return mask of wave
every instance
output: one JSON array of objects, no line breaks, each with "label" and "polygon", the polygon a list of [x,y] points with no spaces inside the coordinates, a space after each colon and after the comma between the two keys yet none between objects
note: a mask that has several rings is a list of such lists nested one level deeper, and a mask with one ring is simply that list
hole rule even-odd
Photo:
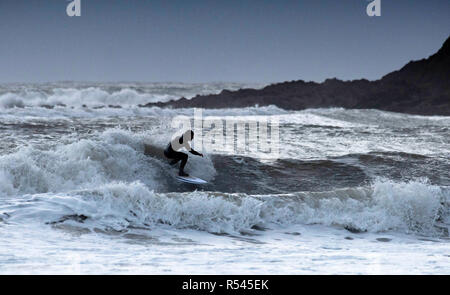
[{"label": "wave", "polygon": [[[24,146],[0,156],[0,194],[9,195],[16,195],[55,192],[94,187],[116,181],[130,182],[139,180],[150,188],[160,192],[181,191],[188,189],[175,180],[176,168],[169,166],[163,155],[163,149],[170,140],[171,133],[165,128],[159,128],[137,133],[127,130],[117,128],[91,134],[86,138],[79,138],[70,133],[54,142],[44,144]],[[205,158],[190,156],[186,169],[191,174],[211,182],[202,188],[213,191],[230,192],[244,192],[250,194],[296,192],[294,191],[333,188],[338,181],[340,186],[349,186],[359,184],[365,180],[364,171],[354,166],[327,160],[304,161],[291,159],[280,159],[269,161],[261,161],[250,156],[210,154],[205,150]],[[298,181],[300,174],[304,181]],[[218,176],[214,181],[209,181]]]},{"label": "wave", "polygon": [[[191,157],[187,168],[192,174],[210,181],[212,186],[204,186],[208,191],[185,192],[194,189],[175,181],[176,169],[172,168],[159,156],[170,135],[160,129],[158,134],[145,132],[137,133],[120,129],[110,129],[92,134],[88,139],[74,139],[69,136],[61,138],[54,147],[28,146],[0,156],[0,197],[7,199],[14,205],[3,204],[0,208],[0,216],[3,222],[24,222],[30,218],[51,224],[64,223],[75,223],[90,230],[112,228],[116,230],[125,230],[131,226],[151,227],[161,225],[202,230],[215,233],[237,233],[280,225],[307,224],[320,224],[340,227],[359,232],[377,232],[390,230],[427,235],[442,235],[450,222],[449,216],[450,188],[419,179],[407,181],[387,179],[374,179],[371,185],[363,186],[357,185],[368,181],[364,176],[364,172],[353,166],[329,161],[303,162],[282,159],[273,163],[263,163],[251,158],[223,156],[217,157]],[[339,189],[334,183],[326,184],[327,178],[321,173],[328,171],[333,175],[332,179],[347,186]],[[304,186],[314,179],[321,179],[320,187],[316,190]],[[298,181],[297,168],[302,171],[303,181]],[[150,157],[145,145],[153,147]],[[269,179],[273,178],[280,182],[280,186]],[[263,194],[259,189],[271,192]],[[279,193],[278,189],[290,193]],[[211,181],[217,176],[217,181]]]},{"label": "wave", "polygon": [[378,110],[379,109],[356,109],[334,108],[317,108],[306,110],[310,113],[326,117],[330,119],[342,120],[350,124],[364,124],[368,126],[382,126],[380,127],[389,126],[396,126],[400,128],[403,127],[407,128],[432,125],[448,126],[450,122],[450,116],[434,116],[416,115]]},{"label": "wave", "polygon": [[[51,149],[44,149],[32,146],[24,147],[13,153],[0,156],[0,194],[8,195],[21,194],[30,194],[52,192],[61,192],[73,189],[93,187],[114,181],[130,181],[141,180],[151,188],[159,188],[164,182],[164,178],[171,179],[171,167],[162,159],[147,157],[144,153],[144,143],[147,139],[145,133],[136,134],[130,131],[119,129],[109,129],[88,139],[83,139],[70,143],[61,143]],[[214,175],[212,164],[208,159],[191,159],[188,164],[188,168],[199,176],[207,179]],[[205,165],[211,169],[204,169]],[[67,138],[63,140],[71,140]],[[171,139],[167,138],[167,142]]]},{"label": "wave", "polygon": [[[170,140],[171,132],[167,132],[171,126],[160,127],[138,132],[117,128],[94,132],[86,138],[79,138],[78,134],[68,133],[63,137],[58,133],[58,141],[18,147],[0,156],[0,195],[31,194],[53,192],[63,192],[69,190],[93,187],[116,181],[130,182],[139,180],[150,188],[160,192],[182,191],[187,189],[179,184],[174,178],[176,167],[169,166],[163,155],[163,149]],[[337,188],[358,186],[380,175],[380,168],[387,167],[388,171],[381,172],[392,179],[411,179],[425,175],[435,183],[446,184],[446,178],[435,167],[445,169],[448,165],[445,161],[432,158],[423,155],[392,152],[353,154],[331,158],[309,159],[303,156],[289,158],[283,157],[266,161],[257,158],[254,154],[230,155],[205,149],[205,158],[190,155],[187,167],[187,172],[206,180],[214,180],[202,188],[212,191],[230,192],[244,192],[248,194],[289,193],[300,191],[332,190]],[[404,160],[408,161],[408,170],[402,167]],[[314,147],[316,154],[320,152],[320,147]],[[309,157],[314,154],[310,152]]]},{"label": "wave", "polygon": [[[40,107],[14,107],[3,109],[0,106],[0,119],[4,122],[24,122],[32,120],[43,120],[47,121],[56,120],[68,120],[80,118],[99,119],[125,117],[123,118],[136,117],[141,117],[150,116],[157,117],[192,116],[194,115],[194,109],[174,109],[154,107],[149,108],[136,106],[129,106],[121,107],[109,106],[92,108],[80,106],[78,107],[70,107],[58,106],[50,108]],[[294,112],[286,111],[274,106],[269,106],[265,107],[251,107],[240,109],[224,109],[226,110],[213,109],[203,110],[203,116],[268,116],[277,115],[294,114]]]},{"label": "wave", "polygon": [[111,183],[94,188],[73,191],[62,194],[42,194],[29,197],[26,204],[8,212],[7,222],[22,222],[30,218],[38,219],[49,224],[71,224],[95,231],[123,231],[133,227],[142,227],[150,229],[160,225],[184,229],[193,229],[216,233],[248,233],[258,229],[297,224],[318,224],[343,227],[353,232],[374,232],[395,231],[432,236],[449,234],[442,225],[448,225],[450,194],[449,189],[429,184],[425,181],[397,182],[386,180],[378,180],[368,187],[349,188],[325,192],[306,192],[282,195],[260,195],[232,194],[196,191],[187,193],[156,193],[144,184],[138,181],[130,183]]},{"label": "wave", "polygon": [[255,84],[233,83],[199,83],[195,84],[175,83],[89,83],[61,82],[63,83],[10,85],[0,85],[0,108],[28,107],[32,106],[36,107],[73,106],[85,106],[90,107],[114,105],[117,106],[126,106],[159,102],[166,102],[170,100],[176,100],[182,97],[190,99],[196,95],[215,94],[225,89],[230,90],[236,90],[241,88],[254,87],[262,87],[263,85]]}]

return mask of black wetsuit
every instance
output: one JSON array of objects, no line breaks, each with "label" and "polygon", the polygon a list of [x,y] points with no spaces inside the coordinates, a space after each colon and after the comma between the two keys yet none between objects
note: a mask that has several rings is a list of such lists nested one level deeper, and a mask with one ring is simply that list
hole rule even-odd
[{"label": "black wetsuit", "polygon": [[[188,155],[186,153],[175,151],[172,147],[171,141],[164,151],[164,155],[168,158],[173,160],[170,163],[172,166],[181,160],[180,169],[180,174],[185,174],[184,172],[184,168],[186,164],[188,159]],[[191,153],[195,155],[201,156],[201,154],[191,148],[187,149],[190,153]],[[183,144],[183,137],[180,137],[177,141],[181,144]]]}]

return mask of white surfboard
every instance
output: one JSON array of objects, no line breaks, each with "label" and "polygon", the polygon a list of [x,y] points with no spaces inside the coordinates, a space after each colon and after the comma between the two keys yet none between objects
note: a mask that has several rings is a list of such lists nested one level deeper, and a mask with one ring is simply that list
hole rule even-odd
[{"label": "white surfboard", "polygon": [[177,180],[180,180],[178,181],[194,184],[205,184],[208,182],[204,180],[193,176],[183,177],[185,176],[176,176]]}]

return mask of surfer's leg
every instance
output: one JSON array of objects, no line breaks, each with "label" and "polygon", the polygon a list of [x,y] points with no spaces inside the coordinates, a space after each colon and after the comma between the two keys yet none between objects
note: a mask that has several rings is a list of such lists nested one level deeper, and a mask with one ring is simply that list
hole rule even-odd
[{"label": "surfer's leg", "polygon": [[174,165],[179,162],[182,158],[179,154],[182,154],[178,152],[167,152],[165,149],[164,153],[165,157],[170,160],[169,164],[173,166]]},{"label": "surfer's leg", "polygon": [[188,174],[184,172],[184,168],[186,164],[188,159],[188,155],[184,153],[179,152],[180,155],[179,155],[181,159],[181,162],[179,171],[179,175],[182,176],[189,176]]}]

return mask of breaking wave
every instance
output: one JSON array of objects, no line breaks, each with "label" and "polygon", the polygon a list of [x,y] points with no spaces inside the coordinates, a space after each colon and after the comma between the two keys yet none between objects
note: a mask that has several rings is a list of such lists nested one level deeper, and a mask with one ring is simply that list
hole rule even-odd
[{"label": "breaking wave", "polygon": [[[330,189],[326,191],[305,190],[288,193],[252,194],[248,188],[240,193],[230,193],[223,189],[215,190],[214,184],[205,191],[194,191],[174,179],[176,171],[157,155],[149,156],[146,152],[146,145],[151,144],[156,154],[161,152],[168,135],[140,133],[119,129],[109,129],[81,140],[63,137],[52,148],[30,145],[0,156],[0,197],[10,200],[0,208],[1,222],[23,222],[29,219],[38,220],[43,224],[60,224],[71,223],[89,230],[102,229],[125,230],[130,227],[142,227],[150,229],[156,226],[165,226],[194,229],[215,233],[243,233],[281,225],[316,224],[341,227],[354,232],[372,232],[395,231],[428,235],[448,235],[450,192],[448,187],[433,184],[426,179],[417,179],[406,181],[379,178],[372,180],[370,185]],[[226,158],[217,163],[214,158],[192,157],[188,163],[188,171],[199,177],[212,181],[217,173],[215,164],[226,163],[225,167],[231,167],[233,159]],[[256,174],[239,178],[241,188],[245,188],[255,181]],[[260,173],[258,181],[262,183],[270,183],[271,173],[279,173],[275,170],[269,173]],[[334,174],[338,171],[331,160],[322,164],[326,168],[333,167]],[[277,164],[296,166],[296,162],[281,161]],[[247,165],[245,159],[236,165]],[[311,166],[315,171],[319,166]]]},{"label": "breaking wave", "polygon": [[219,193],[198,191],[182,193],[157,193],[142,182],[113,182],[93,188],[72,191],[56,194],[52,193],[29,195],[23,197],[24,204],[8,211],[8,222],[22,222],[27,219],[32,218],[51,224],[68,223],[92,230],[96,229],[121,231],[133,227],[153,228],[159,225],[200,230],[215,233],[226,233],[231,234],[252,232],[256,229],[270,228],[278,225],[317,224],[341,227],[353,232],[374,232],[395,231],[432,236],[449,234],[440,225],[448,223],[450,194],[448,189],[418,181],[400,183],[387,180],[379,180],[368,187],[350,188],[324,192],[305,192],[283,195],[256,195]]},{"label": "breaking wave", "polygon": [[214,94],[218,93],[224,89],[233,90],[250,87],[261,87],[264,85],[254,84],[232,83],[200,83],[196,84],[174,83],[86,83],[63,82],[59,83],[28,85],[0,85],[0,108],[29,107],[78,106],[84,105],[88,107],[105,106],[111,105],[120,106],[126,106],[158,102],[164,102],[185,97],[189,99],[198,94]]}]

